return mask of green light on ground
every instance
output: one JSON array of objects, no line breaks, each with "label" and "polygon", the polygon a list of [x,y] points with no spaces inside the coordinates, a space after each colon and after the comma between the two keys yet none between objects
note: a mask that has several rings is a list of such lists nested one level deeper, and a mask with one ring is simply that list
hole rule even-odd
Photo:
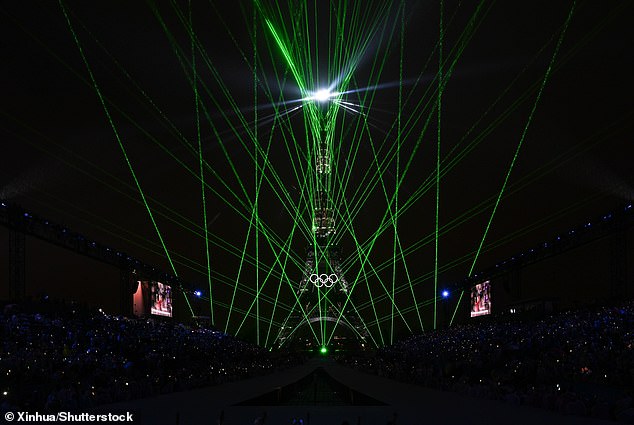
[{"label": "green light on ground", "polygon": [[320,352],[322,355],[326,355],[328,352],[328,348],[324,346],[322,348],[321,346]]}]

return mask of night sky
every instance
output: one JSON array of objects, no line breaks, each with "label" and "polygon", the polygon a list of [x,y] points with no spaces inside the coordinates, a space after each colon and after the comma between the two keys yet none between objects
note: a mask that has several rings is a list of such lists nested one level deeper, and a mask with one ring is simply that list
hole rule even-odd
[{"label": "night sky", "polygon": [[[235,307],[246,310],[252,303],[257,274],[263,286],[260,317],[272,317],[275,294],[289,307],[294,301],[288,281],[279,278],[282,268],[274,259],[282,250],[269,244],[261,233],[256,251],[255,227],[249,226],[257,179],[253,133],[268,156],[258,200],[258,218],[282,244],[292,231],[294,218],[289,206],[305,207],[306,186],[291,164],[307,166],[306,129],[300,105],[301,92],[265,21],[292,34],[291,22],[301,22],[300,7],[264,1],[256,12],[251,2],[190,2],[185,2],[63,1],[63,9],[58,2],[4,2],[0,7],[0,29],[2,50],[0,112],[0,197],[172,273],[170,266],[115,135],[114,126],[180,277],[208,292],[195,102],[192,84],[192,41],[186,25],[190,18],[195,36],[202,154],[208,166],[204,177],[214,298],[229,305],[238,280]],[[523,141],[474,270],[481,270],[632,199],[634,184],[632,169],[633,100],[633,6],[632,2],[577,1],[567,27],[572,1],[502,2],[448,2],[444,3],[443,57],[456,62],[442,95],[440,154],[445,173],[440,181],[439,227],[447,226],[438,243],[439,286],[448,285],[467,276],[520,141]],[[402,288],[395,300],[403,309],[414,304],[408,280],[415,281],[414,295],[419,303],[434,297],[437,124],[436,103],[439,27],[439,2],[346,2],[308,2],[309,37],[296,37],[292,43],[310,45],[311,64],[300,64],[301,70],[311,69],[309,91],[328,85],[329,42],[339,35],[351,45],[360,39],[368,42],[358,55],[338,61],[356,64],[348,89],[355,92],[342,95],[362,114],[341,108],[335,121],[334,148],[339,154],[335,169],[349,184],[333,186],[342,200],[336,226],[349,282],[360,270],[355,238],[361,244],[377,233],[399,178],[398,202],[401,207],[414,195],[413,203],[397,219],[400,244],[407,253],[405,269],[399,250],[394,272],[394,226],[378,236],[368,260],[378,271],[361,281],[351,297],[365,321],[376,319],[367,301],[375,296],[379,318],[390,313],[391,305],[382,286]],[[80,290],[90,302],[116,307],[117,271],[28,239],[27,291],[66,295]],[[288,243],[293,259],[283,269],[292,284],[300,282],[307,239],[298,229]],[[376,161],[387,157],[397,138],[400,92],[404,127],[399,166],[393,156],[380,170]],[[113,122],[108,119],[64,14],[64,8]],[[343,34],[331,29],[348,3]],[[228,309],[216,305],[217,323],[224,328]],[[242,333],[251,339],[256,319],[249,318]],[[209,315],[209,303],[195,303],[196,314]],[[241,261],[243,250],[247,258],[258,256],[262,268]],[[310,227],[311,213],[305,208],[297,219]],[[2,280],[7,279],[6,248],[2,248]],[[242,317],[234,312],[229,331],[234,333]],[[350,219],[343,211],[358,205],[359,213]],[[283,321],[286,311],[278,306],[273,320]],[[8,232],[2,228],[0,245],[8,247]],[[464,31],[472,34],[457,56]],[[431,309],[422,310],[426,327],[431,321]],[[419,330],[414,311],[405,317]],[[395,327],[405,329],[401,319],[396,318]],[[362,203],[358,189],[368,191]],[[548,68],[561,38],[553,66]]]}]

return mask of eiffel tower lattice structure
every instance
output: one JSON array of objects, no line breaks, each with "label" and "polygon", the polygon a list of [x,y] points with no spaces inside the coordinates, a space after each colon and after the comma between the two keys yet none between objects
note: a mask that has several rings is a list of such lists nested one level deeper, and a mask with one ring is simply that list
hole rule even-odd
[{"label": "eiffel tower lattice structure", "polygon": [[[364,347],[367,339],[370,335],[365,325],[349,300],[350,286],[341,267],[342,260],[340,247],[334,240],[337,231],[335,217],[335,211],[330,181],[332,149],[327,140],[326,132],[323,128],[313,148],[314,166],[314,181],[312,203],[313,208],[312,231],[313,237],[306,249],[305,262],[301,280],[296,290],[297,301],[295,311],[284,323],[277,337],[277,346],[288,345],[292,342],[304,327],[312,327],[312,332],[323,348],[333,336],[339,341],[348,339],[347,344],[353,342],[358,346]],[[347,330],[347,335],[353,334],[353,338],[340,336]]]}]

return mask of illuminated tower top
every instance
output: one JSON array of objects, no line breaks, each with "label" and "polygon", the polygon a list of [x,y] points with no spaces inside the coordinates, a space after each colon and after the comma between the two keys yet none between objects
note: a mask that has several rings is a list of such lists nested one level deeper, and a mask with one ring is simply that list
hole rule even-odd
[{"label": "illuminated tower top", "polygon": [[319,101],[321,115],[321,125],[320,134],[315,138],[314,153],[315,161],[314,165],[315,169],[315,184],[316,190],[314,200],[313,223],[313,231],[316,239],[319,245],[328,245],[328,238],[336,233],[335,215],[332,206],[332,201],[330,190],[330,176],[332,168],[332,159],[331,150],[327,140],[326,125],[327,107],[330,91],[324,99]]}]

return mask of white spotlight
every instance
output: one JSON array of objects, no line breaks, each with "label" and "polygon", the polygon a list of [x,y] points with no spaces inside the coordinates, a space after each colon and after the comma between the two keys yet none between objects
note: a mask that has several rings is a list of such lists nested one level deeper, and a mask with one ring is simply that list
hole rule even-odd
[{"label": "white spotlight", "polygon": [[319,102],[326,102],[329,98],[333,96],[333,94],[327,89],[322,89],[314,93],[313,98]]}]

